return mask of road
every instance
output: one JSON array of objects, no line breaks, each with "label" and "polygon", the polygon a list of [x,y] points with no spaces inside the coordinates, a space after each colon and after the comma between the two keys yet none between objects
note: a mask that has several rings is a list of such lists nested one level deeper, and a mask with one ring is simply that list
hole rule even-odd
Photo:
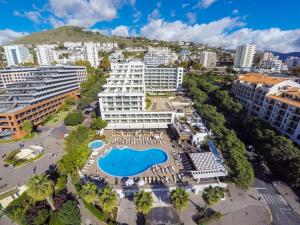
[{"label": "road", "polygon": [[[7,186],[1,189],[0,188],[0,193],[8,189],[17,185],[21,185],[26,184],[30,176],[34,175],[34,168],[36,167],[35,173],[39,174],[48,170],[50,166],[55,164],[60,159],[63,154],[64,145],[63,144],[63,139],[57,139],[58,134],[60,127],[53,128],[41,127],[42,132],[36,137],[32,139],[10,143],[0,144],[0,155],[1,159],[0,161],[0,177],[2,178],[0,181],[0,186],[7,184]],[[22,142],[25,148],[31,145],[38,145],[42,144],[46,149],[46,153],[39,159],[31,163],[18,167],[4,167],[4,163],[5,164],[2,160],[2,158],[12,150],[17,149]],[[57,155],[53,157],[53,153]]]},{"label": "road", "polygon": [[260,195],[262,200],[268,205],[272,215],[274,225],[300,225],[300,218],[291,208],[288,204],[283,198],[276,190],[272,184],[273,179],[271,174],[265,170],[262,165],[260,160],[256,159],[257,160],[253,160],[253,165],[255,172],[255,176],[256,176],[255,180],[254,185],[256,189]]}]

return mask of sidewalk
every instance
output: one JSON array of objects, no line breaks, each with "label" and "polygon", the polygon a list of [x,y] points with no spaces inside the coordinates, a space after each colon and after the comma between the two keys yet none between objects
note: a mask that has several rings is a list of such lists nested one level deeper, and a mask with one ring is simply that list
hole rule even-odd
[{"label": "sidewalk", "polygon": [[282,196],[289,205],[294,211],[296,213],[300,216],[300,200],[296,194],[294,192],[288,185],[283,182],[279,181],[281,182],[273,182],[273,185],[275,188]]}]

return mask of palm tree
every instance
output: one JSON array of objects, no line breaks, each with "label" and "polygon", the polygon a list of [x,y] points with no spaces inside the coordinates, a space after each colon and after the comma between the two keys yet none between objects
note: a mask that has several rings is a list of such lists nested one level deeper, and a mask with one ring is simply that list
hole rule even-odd
[{"label": "palm tree", "polygon": [[170,198],[171,202],[176,210],[179,211],[183,209],[187,208],[189,199],[189,195],[186,190],[185,190],[181,188],[177,188],[171,192]]},{"label": "palm tree", "polygon": [[92,203],[96,199],[97,193],[97,187],[94,183],[89,182],[85,183],[82,187],[82,188],[79,192],[79,194],[84,201],[88,203]]},{"label": "palm tree", "polygon": [[54,191],[54,186],[53,181],[48,178],[48,176],[44,175],[35,175],[30,178],[27,185],[28,187],[27,194],[31,197],[36,201],[42,201],[46,199],[52,210],[55,210],[52,199],[52,195]]},{"label": "palm tree", "polygon": [[146,192],[143,190],[135,194],[134,201],[136,206],[137,212],[144,214],[144,215],[149,213],[152,207],[153,201],[152,195],[151,192]]},{"label": "palm tree", "polygon": [[202,196],[204,200],[208,205],[212,205],[216,203],[222,198],[226,195],[225,194],[226,189],[219,187],[214,187],[210,186],[207,188],[205,188],[203,193]]},{"label": "palm tree", "polygon": [[24,120],[21,125],[22,130],[26,131],[29,135],[31,134],[33,127],[32,123],[30,123],[32,122],[28,120]]},{"label": "palm tree", "polygon": [[103,211],[107,213],[112,213],[113,210],[117,203],[117,193],[110,188],[110,187],[106,187],[101,190],[103,191],[101,191],[98,199],[100,204]]}]

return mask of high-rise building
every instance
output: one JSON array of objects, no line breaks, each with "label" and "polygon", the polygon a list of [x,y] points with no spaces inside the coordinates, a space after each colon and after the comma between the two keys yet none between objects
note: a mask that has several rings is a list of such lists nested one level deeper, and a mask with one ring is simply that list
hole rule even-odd
[{"label": "high-rise building", "polygon": [[7,65],[10,66],[21,65],[19,64],[29,63],[33,62],[33,58],[29,51],[30,50],[23,45],[10,45],[8,46],[4,46],[4,50],[7,62]]},{"label": "high-rise building", "polygon": [[217,56],[215,52],[207,51],[203,51],[201,52],[200,53],[200,65],[201,63],[204,67],[209,68],[216,67],[217,60]]},{"label": "high-rise building", "polygon": [[254,115],[267,122],[272,126],[298,144],[300,144],[300,84],[289,78],[274,77],[258,74],[246,74],[241,76],[233,83],[232,92],[235,96],[245,107],[250,115]]},{"label": "high-rise building", "polygon": [[255,53],[255,56],[254,56],[256,67],[263,70],[267,70],[279,72],[281,71],[282,64],[282,60],[279,60],[279,56],[275,56],[273,53],[269,52],[258,52],[260,53]]},{"label": "high-rise building", "polygon": [[57,63],[58,59],[57,52],[56,54],[55,48],[59,47],[57,46],[59,45],[37,45],[36,51],[37,57],[37,58],[39,65],[50,65],[56,63]]},{"label": "high-rise building", "polygon": [[242,45],[237,48],[236,51],[234,63],[234,67],[237,68],[251,68],[252,66],[254,56],[256,49],[256,45],[246,44],[247,45]]},{"label": "high-rise building", "polygon": [[103,86],[104,90],[98,94],[101,117],[108,122],[107,129],[142,129],[165,128],[174,121],[175,113],[172,109],[172,106],[166,101],[161,100],[152,103],[152,107],[147,109],[146,106],[146,96],[145,73],[145,66],[143,62],[137,61],[133,61],[128,63],[112,64],[111,68],[110,76],[107,80],[107,84]]},{"label": "high-rise building", "polygon": [[33,69],[34,71],[30,76],[26,76],[25,80],[12,83],[7,85],[5,90],[5,94],[0,95],[0,138],[5,138],[9,137],[18,138],[22,137],[25,133],[21,131],[21,125],[24,120],[30,120],[34,126],[39,124],[47,117],[54,113],[60,107],[67,96],[71,96],[76,97],[79,93],[79,84],[87,78],[86,68],[77,66],[52,66],[48,67],[44,67],[40,67]]},{"label": "high-rise building", "polygon": [[99,62],[98,51],[96,45],[93,43],[84,43],[85,55],[86,60],[89,61],[92,67],[97,67],[99,66]]},{"label": "high-rise building", "polygon": [[169,49],[167,48],[155,48],[149,47],[146,54],[144,56],[144,62],[147,67],[157,67],[161,65],[167,65],[174,62],[178,59],[177,55]]}]

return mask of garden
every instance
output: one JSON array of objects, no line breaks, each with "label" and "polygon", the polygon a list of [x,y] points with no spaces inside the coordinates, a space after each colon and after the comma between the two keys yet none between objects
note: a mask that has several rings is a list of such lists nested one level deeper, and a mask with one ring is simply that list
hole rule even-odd
[{"label": "garden", "polygon": [[4,158],[3,162],[4,162],[11,165],[16,166],[20,166],[34,161],[40,158],[44,155],[44,152],[40,152],[40,153],[31,158],[17,158],[16,155],[21,152],[21,149],[15,149],[8,153],[6,157]]}]

